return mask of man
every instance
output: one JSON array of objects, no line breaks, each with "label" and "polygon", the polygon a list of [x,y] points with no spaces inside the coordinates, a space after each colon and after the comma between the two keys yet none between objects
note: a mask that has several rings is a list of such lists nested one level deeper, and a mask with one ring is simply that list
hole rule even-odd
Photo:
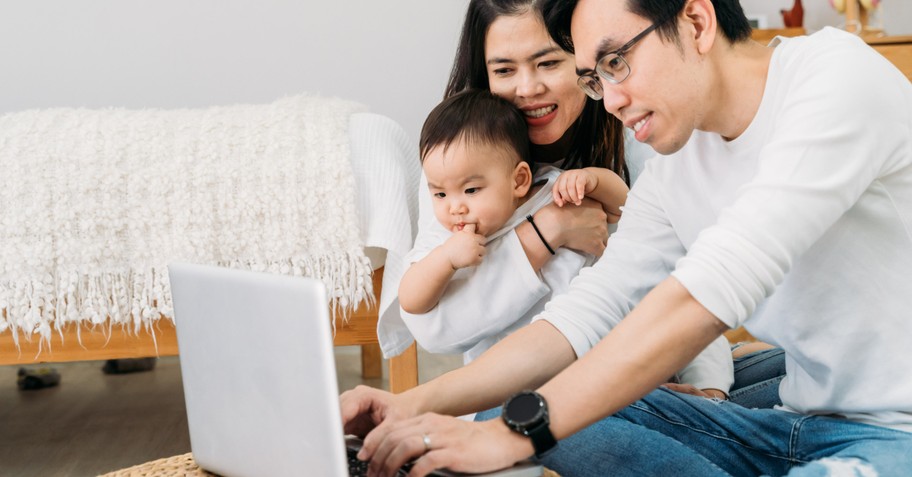
[{"label": "man", "polygon": [[[653,159],[632,189],[619,228],[599,262],[574,281],[568,293],[555,299],[535,322],[504,340],[470,365],[397,397],[362,387],[341,397],[347,430],[362,433],[380,423],[367,437],[361,457],[370,458],[373,475],[386,475],[403,462],[419,456],[411,475],[423,475],[437,466],[475,472],[505,466],[535,453],[562,475],[791,475],[906,475],[912,467],[912,354],[912,324],[908,311],[912,264],[912,86],[895,68],[856,38],[832,29],[766,47],[749,40],[750,29],[737,0],[547,0],[542,8],[554,38],[573,42],[581,86],[663,156]],[[758,338],[784,348],[788,373],[780,388],[783,410],[749,410],[730,403],[654,388],[725,330],[743,324]],[[456,415],[494,406],[507,397],[503,419],[471,424],[425,411]],[[639,304],[628,314],[629,297],[651,288]],[[536,389],[537,393],[511,395],[521,389]],[[554,447],[551,440],[574,435]],[[660,269],[665,278],[650,281]]]}]

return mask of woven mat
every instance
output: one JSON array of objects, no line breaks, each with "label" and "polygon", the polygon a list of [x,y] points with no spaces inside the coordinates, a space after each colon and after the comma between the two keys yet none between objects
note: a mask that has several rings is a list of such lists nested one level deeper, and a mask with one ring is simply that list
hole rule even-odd
[{"label": "woven mat", "polygon": [[175,476],[198,477],[215,477],[216,475],[200,469],[193,459],[191,452],[186,454],[160,459],[124,469],[105,474],[98,477],[170,477]]},{"label": "woven mat", "polygon": [[[98,477],[170,477],[174,476],[195,477],[217,477],[216,475],[200,469],[192,458],[192,453],[188,453],[181,455],[152,461],[139,465],[105,474]],[[560,475],[545,468],[542,477],[560,477]]]}]

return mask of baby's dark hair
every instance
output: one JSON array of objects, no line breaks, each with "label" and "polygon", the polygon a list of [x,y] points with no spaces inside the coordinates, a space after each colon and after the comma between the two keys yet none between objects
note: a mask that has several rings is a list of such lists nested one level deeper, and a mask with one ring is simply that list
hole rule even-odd
[{"label": "baby's dark hair", "polygon": [[492,145],[506,145],[512,148],[521,160],[526,162],[532,167],[529,142],[528,130],[524,116],[512,103],[485,90],[465,90],[444,100],[431,111],[424,123],[419,141],[421,162],[423,163],[428,153],[434,148],[442,145],[445,149],[458,139]]}]

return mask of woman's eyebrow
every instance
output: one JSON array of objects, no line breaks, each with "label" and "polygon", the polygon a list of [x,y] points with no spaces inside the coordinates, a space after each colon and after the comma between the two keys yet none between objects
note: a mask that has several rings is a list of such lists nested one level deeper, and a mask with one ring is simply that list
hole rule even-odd
[{"label": "woman's eyebrow", "polygon": [[560,47],[553,46],[555,47],[550,47],[542,49],[534,53],[527,58],[529,61],[537,59],[548,54],[561,51]]},{"label": "woman's eyebrow", "polygon": [[[554,52],[563,51],[558,47],[548,47],[540,50],[532,54],[527,57],[526,61],[533,61],[541,57]],[[490,65],[492,64],[511,63],[515,62],[515,60],[508,58],[494,57],[487,60],[486,64]]]}]

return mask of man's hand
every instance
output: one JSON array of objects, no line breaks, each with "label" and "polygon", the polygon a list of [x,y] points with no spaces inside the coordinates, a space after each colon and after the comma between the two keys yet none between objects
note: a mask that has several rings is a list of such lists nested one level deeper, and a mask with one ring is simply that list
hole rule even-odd
[{"label": "man's hand", "polygon": [[451,265],[454,270],[478,265],[481,263],[486,251],[485,246],[485,236],[476,233],[476,224],[466,224],[461,231],[454,227],[453,234],[442,246]]},{"label": "man's hand", "polygon": [[403,401],[400,395],[394,395],[388,392],[362,385],[341,394],[340,404],[344,433],[363,437],[383,422],[392,422],[416,415]]},{"label": "man's hand", "polygon": [[410,419],[379,427],[364,440],[364,445],[358,457],[363,460],[370,460],[368,476],[392,476],[404,464],[417,458],[408,476],[422,477],[436,469],[446,468],[457,472],[481,473],[508,467],[519,461],[532,455],[533,450],[530,439],[512,431],[499,419],[482,422],[470,422],[451,417],[429,413]]}]

